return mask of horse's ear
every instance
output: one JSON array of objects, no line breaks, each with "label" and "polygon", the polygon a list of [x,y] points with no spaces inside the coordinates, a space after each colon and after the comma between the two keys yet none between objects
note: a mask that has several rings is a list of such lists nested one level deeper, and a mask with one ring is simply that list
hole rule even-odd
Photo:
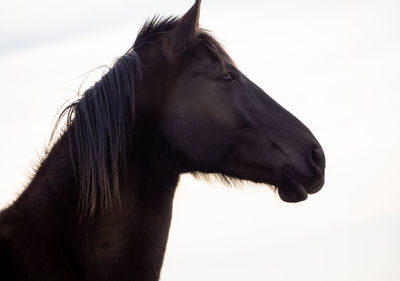
[{"label": "horse's ear", "polygon": [[200,6],[201,0],[196,0],[195,4],[190,8],[191,9],[179,19],[176,26],[167,36],[165,40],[165,54],[168,61],[172,63],[176,61],[184,51],[188,48],[195,38],[198,29],[199,21]]}]

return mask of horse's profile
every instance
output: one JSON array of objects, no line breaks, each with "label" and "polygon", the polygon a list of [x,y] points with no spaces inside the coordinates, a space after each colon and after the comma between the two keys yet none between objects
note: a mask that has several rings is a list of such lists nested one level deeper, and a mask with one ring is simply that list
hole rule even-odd
[{"label": "horse's profile", "polygon": [[218,42],[206,31],[198,27],[200,0],[181,18],[153,18],[142,27],[134,44],[95,85],[86,91],[79,100],[67,107],[62,115],[68,117],[64,130],[45,157],[28,186],[15,202],[0,213],[0,281],[47,280],[101,281],[120,280],[155,281],[159,278],[168,236],[175,189],[181,173],[215,173],[225,177],[274,185],[281,199],[288,202],[298,202],[306,199],[308,194],[317,192],[324,183],[325,160],[323,150],[311,132],[297,119],[273,100],[236,68],[234,63]]}]

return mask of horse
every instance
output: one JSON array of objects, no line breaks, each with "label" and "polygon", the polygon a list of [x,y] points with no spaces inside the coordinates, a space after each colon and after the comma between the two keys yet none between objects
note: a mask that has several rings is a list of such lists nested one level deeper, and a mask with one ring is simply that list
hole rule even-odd
[{"label": "horse", "polygon": [[217,174],[226,179],[246,180],[274,187],[282,201],[299,202],[321,189],[324,183],[325,159],[323,149],[309,129],[244,75],[216,39],[207,31],[199,27],[200,0],[195,3],[182,17],[155,17],[146,21],[140,30],[132,47],[116,61],[106,74],[75,101],[66,107],[59,117],[66,120],[60,136],[54,141],[27,187],[14,202],[0,213],[0,279],[4,281],[47,280],[101,281],[124,280],[154,281],[159,279],[171,221],[174,193],[181,173]]}]

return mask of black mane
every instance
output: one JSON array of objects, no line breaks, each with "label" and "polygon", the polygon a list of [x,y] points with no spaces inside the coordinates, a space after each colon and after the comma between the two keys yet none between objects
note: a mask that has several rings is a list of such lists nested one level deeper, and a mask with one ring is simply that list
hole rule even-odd
[{"label": "black mane", "polygon": [[119,204],[119,179],[120,169],[125,167],[126,162],[125,155],[126,148],[132,137],[135,117],[135,85],[140,82],[141,73],[139,57],[136,50],[152,40],[154,36],[170,30],[176,25],[177,18],[170,17],[166,18],[155,17],[147,21],[140,30],[134,44],[124,55],[117,59],[107,73],[93,86],[84,92],[80,98],[65,108],[57,120],[61,120],[63,116],[67,116],[65,132],[67,136],[70,148],[70,154],[77,180],[81,185],[81,190],[79,204],[82,217],[86,215],[93,216],[97,210],[101,211],[109,208],[115,204]]},{"label": "black mane", "polygon": [[179,18],[171,16],[167,17],[154,16],[154,17],[146,21],[144,25],[141,28],[132,47],[128,52],[139,49],[147,43],[152,42],[154,37],[158,36],[161,34],[171,31],[177,24]]},{"label": "black mane", "polygon": [[[125,166],[125,152],[133,131],[133,126],[135,115],[135,97],[136,77],[140,75],[139,58],[133,50],[118,59],[106,74],[93,86],[84,92],[81,98],[70,105],[63,111],[60,117],[67,114],[67,125],[66,132],[70,148],[71,159],[77,179],[81,184],[81,191],[79,203],[83,215],[89,214],[93,215],[98,208],[102,210],[119,201],[119,178],[120,168]],[[98,201],[101,206],[96,206]]]}]

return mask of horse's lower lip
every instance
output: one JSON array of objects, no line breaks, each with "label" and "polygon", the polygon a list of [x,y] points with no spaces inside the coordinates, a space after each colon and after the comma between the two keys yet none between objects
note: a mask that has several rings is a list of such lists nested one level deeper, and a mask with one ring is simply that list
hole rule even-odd
[{"label": "horse's lower lip", "polygon": [[283,201],[291,203],[295,203],[306,200],[308,197],[308,193],[301,183],[300,183],[293,177],[289,175],[291,174],[288,174],[284,176],[282,185],[278,186],[278,193],[280,197]]}]

